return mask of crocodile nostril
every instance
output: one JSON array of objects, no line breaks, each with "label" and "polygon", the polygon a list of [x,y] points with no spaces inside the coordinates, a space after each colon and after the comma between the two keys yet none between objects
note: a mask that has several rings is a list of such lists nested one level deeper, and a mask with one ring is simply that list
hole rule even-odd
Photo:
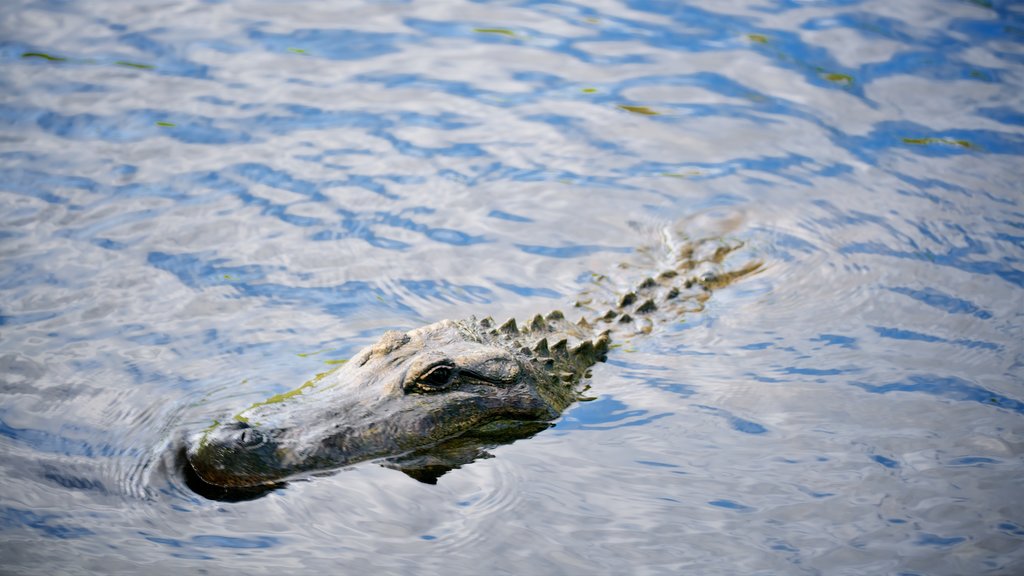
[{"label": "crocodile nostril", "polygon": [[251,448],[261,446],[265,441],[264,436],[258,431],[252,428],[246,427],[237,435],[236,440],[239,445],[244,447]]}]

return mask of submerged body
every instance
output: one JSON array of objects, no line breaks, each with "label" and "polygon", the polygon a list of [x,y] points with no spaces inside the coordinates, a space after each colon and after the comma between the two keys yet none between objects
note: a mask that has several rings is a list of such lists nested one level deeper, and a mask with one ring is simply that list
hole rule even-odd
[{"label": "submerged body", "polygon": [[702,242],[685,246],[673,267],[645,280],[611,304],[603,314],[584,304],[591,311],[574,323],[557,311],[533,318],[520,327],[513,319],[498,326],[489,318],[439,322],[404,333],[392,331],[334,371],[303,385],[297,390],[248,408],[226,423],[217,423],[192,438],[186,452],[189,465],[202,484],[232,490],[270,486],[297,475],[326,471],[363,461],[380,459],[428,483],[446,471],[486,454],[485,448],[531,435],[546,427],[578,398],[582,381],[589,377],[591,366],[605,359],[615,335],[649,331],[655,319],[678,318],[684,313],[700,309],[712,290],[760,268],[752,262],[731,272],[709,271],[738,247],[718,242]]}]

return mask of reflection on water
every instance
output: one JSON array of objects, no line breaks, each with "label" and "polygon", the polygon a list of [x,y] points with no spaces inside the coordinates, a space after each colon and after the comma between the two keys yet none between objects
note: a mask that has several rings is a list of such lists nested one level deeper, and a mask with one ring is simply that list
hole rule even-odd
[{"label": "reflection on water", "polygon": [[[0,9],[0,384],[0,556],[14,573],[133,572],[155,563],[174,574],[200,569],[407,572],[668,573],[857,573],[1004,574],[1024,571],[1024,505],[1020,504],[1024,403],[1024,215],[1021,179],[1024,10],[1004,0],[620,2],[274,3],[238,2],[19,2]],[[702,312],[622,343],[592,375],[590,401],[575,405],[553,427],[426,485],[374,463],[300,482],[252,502],[212,503],[185,487],[172,446],[219,415],[289,390],[391,330],[474,314],[521,318],[569,305],[581,294],[622,289],[649,274],[675,240],[663,230],[744,240],[746,256],[767,262],[762,273],[717,293]]]}]

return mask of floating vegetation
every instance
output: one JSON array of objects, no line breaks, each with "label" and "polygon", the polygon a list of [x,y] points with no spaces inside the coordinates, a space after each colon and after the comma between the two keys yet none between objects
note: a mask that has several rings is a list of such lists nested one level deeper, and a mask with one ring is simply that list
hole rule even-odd
[{"label": "floating vegetation", "polygon": [[302,55],[309,55],[309,52],[304,49],[298,48],[290,47],[286,49],[289,52]]},{"label": "floating vegetation", "polygon": [[[262,406],[280,403],[295,396],[303,394],[305,390],[313,388],[326,376],[335,370],[330,370],[325,372],[319,373],[311,379],[295,389],[290,391],[274,395],[267,399],[253,404],[235,415],[234,419],[248,424],[251,420],[243,414]],[[213,430],[214,426],[207,430]]]},{"label": "floating vegetation", "polygon": [[979,147],[971,142],[966,140],[947,138],[926,137],[924,138],[901,138],[905,144],[916,145],[936,145],[955,146],[973,150],[979,149]]},{"label": "floating vegetation", "polygon": [[701,176],[706,174],[706,172],[698,169],[689,169],[680,172],[662,173],[662,176],[668,177],[679,178],[689,178],[694,177]]},{"label": "floating vegetation", "polygon": [[[31,51],[22,53],[21,58],[38,58],[53,62],[67,62],[68,58],[42,52]],[[117,60],[112,63],[113,65],[138,69],[147,70],[156,69],[153,65],[123,60]],[[87,64],[103,64],[95,59],[79,59],[75,62]]]},{"label": "floating vegetation", "polygon": [[501,28],[473,28],[474,32],[485,34],[494,34],[501,35],[512,38],[516,38],[517,34],[513,31],[509,29]]},{"label": "floating vegetation", "polygon": [[154,123],[158,126],[163,127],[176,127],[176,124],[171,122],[163,121],[157,121]]},{"label": "floating vegetation", "polygon": [[662,114],[646,106],[640,106],[620,104],[616,106],[620,109],[637,114],[653,116],[654,115],[659,115]]},{"label": "floating vegetation", "polygon": [[328,365],[340,365],[345,363],[348,362],[348,359],[332,359],[328,360],[325,360],[324,363]]},{"label": "floating vegetation", "polygon": [[855,82],[853,77],[847,74],[837,73],[821,73],[823,78],[828,81],[845,86],[852,86]]},{"label": "floating vegetation", "polygon": [[598,24],[600,23],[600,19],[595,17],[588,17],[583,19],[585,23],[594,24]]},{"label": "floating vegetation", "polygon": [[[852,75],[838,72],[832,72],[820,66],[815,65],[794,57],[775,47],[767,52],[774,55],[779,61],[793,65],[797,68],[807,71],[811,71],[826,81],[848,88],[854,88],[856,81]],[[761,34],[752,33],[746,35],[747,39],[753,42],[761,44],[771,44],[769,37]]]},{"label": "floating vegetation", "polygon": [[285,400],[303,393],[305,389],[313,387],[319,378],[315,378],[312,380],[308,381],[298,388],[290,391],[274,395],[263,401],[255,403],[244,410],[235,415],[234,419],[242,422],[249,423],[249,418],[242,415],[246,412],[262,406],[284,402]]},{"label": "floating vegetation", "polygon": [[41,52],[26,52],[21,55],[22,58],[39,58],[44,59],[49,61],[60,62],[68,60],[63,57],[53,55]]},{"label": "floating vegetation", "polygon": [[152,65],[138,63],[127,61],[117,61],[113,63],[119,66],[135,68],[138,69],[151,70],[156,67]]},{"label": "floating vegetation", "polygon": [[590,87],[586,88],[583,88],[581,91],[584,93],[591,94],[596,93],[599,91],[595,88]]}]

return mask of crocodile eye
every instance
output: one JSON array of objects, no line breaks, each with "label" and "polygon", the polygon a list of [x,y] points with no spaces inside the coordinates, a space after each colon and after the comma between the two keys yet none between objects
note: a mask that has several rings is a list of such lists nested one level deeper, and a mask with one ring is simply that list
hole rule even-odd
[{"label": "crocodile eye", "polygon": [[418,385],[425,390],[430,391],[435,391],[444,389],[450,384],[454,371],[454,367],[442,364],[432,368],[421,376],[417,381]]}]

